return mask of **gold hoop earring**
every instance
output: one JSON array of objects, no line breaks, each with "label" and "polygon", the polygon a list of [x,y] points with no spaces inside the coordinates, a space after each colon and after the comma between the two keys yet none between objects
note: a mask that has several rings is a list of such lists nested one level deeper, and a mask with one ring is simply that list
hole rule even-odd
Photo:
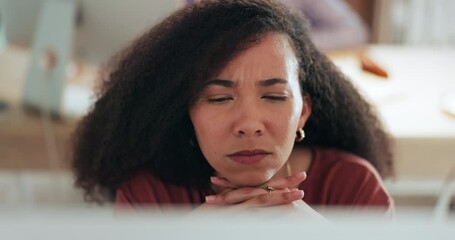
[{"label": "gold hoop earring", "polygon": [[300,128],[296,133],[296,137],[295,140],[296,142],[300,142],[304,140],[303,139],[305,138],[305,133],[303,129],[304,128]]}]

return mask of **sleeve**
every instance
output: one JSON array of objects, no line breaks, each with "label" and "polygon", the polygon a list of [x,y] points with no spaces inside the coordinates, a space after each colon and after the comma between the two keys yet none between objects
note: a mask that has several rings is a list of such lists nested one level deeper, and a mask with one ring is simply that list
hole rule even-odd
[{"label": "sleeve", "polygon": [[131,194],[127,192],[121,188],[116,191],[115,204],[116,205],[118,206],[131,205],[132,201],[133,202],[131,199]]},{"label": "sleeve", "polygon": [[144,199],[144,198],[143,194],[138,194],[134,192],[134,186],[132,186],[128,183],[122,185],[116,192],[115,205],[118,206],[132,206],[137,204],[146,203],[156,203],[156,197],[152,194],[151,194]]},{"label": "sleeve", "polygon": [[327,182],[328,182],[327,195],[331,202],[337,205],[348,205],[354,208],[370,207],[382,209],[386,209],[388,212],[393,213],[393,201],[383,185],[381,178],[373,166],[365,160],[357,157],[351,157],[345,161],[338,161],[333,167],[328,175]]},{"label": "sleeve", "polygon": [[170,184],[164,183],[154,176],[146,172],[141,172],[118,188],[116,192],[115,207],[118,208],[139,208],[146,207],[169,208],[173,206],[181,207],[185,205],[199,204],[203,201],[201,195],[198,191],[181,186],[177,186]]},{"label": "sleeve", "polygon": [[120,186],[116,191],[115,206],[122,208],[133,208],[137,206],[150,205],[158,204],[163,201],[169,202],[167,192],[165,186],[150,176],[146,174],[140,173]]}]

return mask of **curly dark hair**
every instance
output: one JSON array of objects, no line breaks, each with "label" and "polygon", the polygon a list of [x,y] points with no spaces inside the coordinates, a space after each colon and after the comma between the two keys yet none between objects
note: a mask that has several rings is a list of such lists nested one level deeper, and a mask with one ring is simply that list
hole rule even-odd
[{"label": "curly dark hair", "polygon": [[83,118],[74,135],[73,166],[76,177],[76,186],[83,188],[88,199],[100,200],[103,193],[112,193],[124,182],[140,170],[149,171],[165,182],[204,190],[210,185],[209,177],[215,172],[205,159],[200,149],[190,144],[190,139],[194,138],[194,129],[189,116],[189,109],[202,89],[204,82],[216,74],[233,58],[247,48],[258,43],[266,33],[281,33],[287,36],[299,61],[299,76],[302,93],[310,97],[312,104],[312,113],[305,126],[306,140],[295,145],[331,147],[350,152],[364,158],[372,164],[384,178],[393,173],[393,161],[390,141],[373,109],[361,96],[347,79],[323,54],[318,51],[309,39],[307,23],[304,17],[281,4],[273,1],[255,0],[217,0],[187,6],[177,11],[152,28],[114,58],[98,95],[98,99],[89,113]]}]

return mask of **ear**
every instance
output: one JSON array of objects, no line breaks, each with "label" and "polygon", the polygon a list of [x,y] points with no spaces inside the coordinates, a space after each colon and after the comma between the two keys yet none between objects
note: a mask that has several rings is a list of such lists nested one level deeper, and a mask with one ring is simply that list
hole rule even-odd
[{"label": "ear", "polygon": [[302,97],[303,99],[302,110],[298,125],[298,127],[299,129],[304,127],[307,121],[311,114],[312,109],[312,105],[311,98],[308,96],[304,96]]}]

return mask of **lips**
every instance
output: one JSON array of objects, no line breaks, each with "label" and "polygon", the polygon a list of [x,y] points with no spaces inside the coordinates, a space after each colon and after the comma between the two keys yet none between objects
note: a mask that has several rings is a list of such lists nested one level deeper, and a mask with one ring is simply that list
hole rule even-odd
[{"label": "lips", "polygon": [[263,150],[244,150],[231,154],[227,155],[234,161],[243,164],[254,164],[259,162],[268,155],[272,154],[271,153]]}]

